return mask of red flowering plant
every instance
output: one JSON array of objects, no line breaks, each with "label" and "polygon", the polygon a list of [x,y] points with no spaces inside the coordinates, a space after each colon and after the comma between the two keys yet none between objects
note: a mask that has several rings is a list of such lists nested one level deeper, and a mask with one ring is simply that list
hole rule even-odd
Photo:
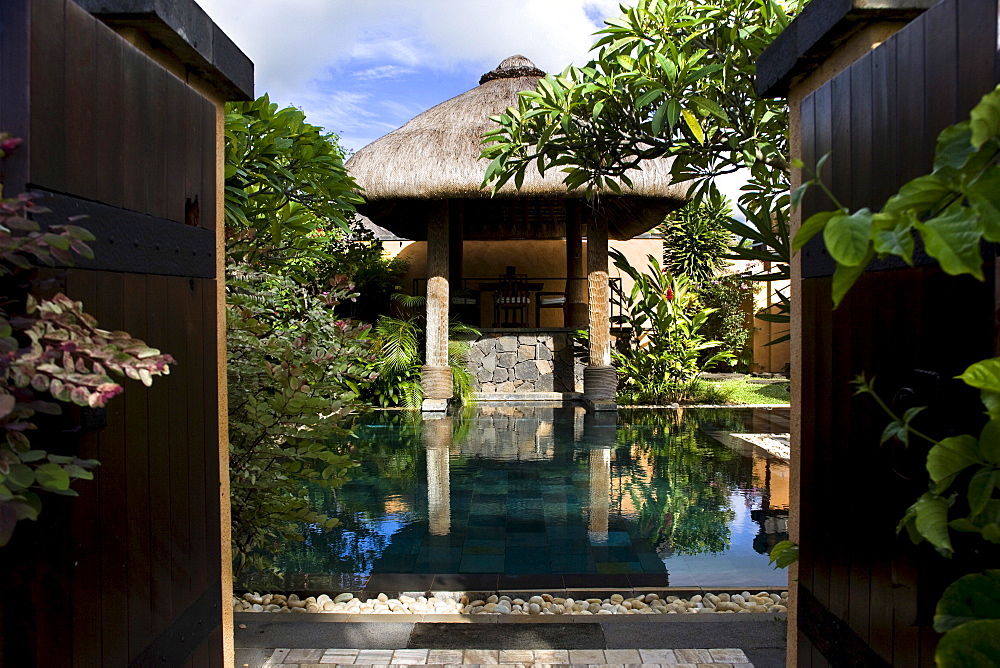
[{"label": "red flowering plant", "polygon": [[[71,482],[92,479],[98,461],[48,452],[33,445],[29,434],[38,429],[37,414],[59,415],[62,411],[61,403],[100,409],[123,389],[110,374],[139,380],[148,386],[154,376],[168,373],[173,359],[125,332],[99,329],[96,320],[83,310],[83,305],[61,293],[43,300],[31,294],[32,283],[28,274],[38,265],[72,264],[74,253],[90,258],[94,256],[86,242],[94,239],[86,229],[69,223],[42,228],[34,218],[49,211],[38,205],[34,193],[0,201],[0,279],[7,283],[0,306],[0,442],[0,547],[7,544],[19,520],[37,519],[42,507],[41,491],[76,497]],[[16,148],[19,141],[1,135],[0,149],[5,154]]]}]

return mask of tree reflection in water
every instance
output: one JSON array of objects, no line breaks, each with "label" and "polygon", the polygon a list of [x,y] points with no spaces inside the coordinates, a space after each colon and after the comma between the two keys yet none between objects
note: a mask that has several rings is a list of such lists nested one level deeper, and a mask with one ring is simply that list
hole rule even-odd
[{"label": "tree reflection in water", "polygon": [[[745,494],[747,504],[760,504],[752,518],[761,528],[748,555],[764,550],[780,536],[763,525],[772,512],[768,497],[770,463],[756,460],[719,442],[704,432],[749,432],[752,420],[748,409],[619,410],[617,425],[590,426],[571,410],[539,409],[538,414],[519,412],[509,422],[520,432],[514,439],[496,429],[503,419],[468,414],[450,419],[453,436],[443,464],[450,477],[448,522],[437,521],[449,534],[429,531],[426,450],[419,416],[393,411],[361,415],[355,437],[337,446],[362,463],[352,481],[337,490],[304,489],[320,507],[342,520],[342,526],[327,533],[304,526],[304,541],[288,544],[279,563],[289,573],[426,572],[459,572],[459,560],[468,542],[504,541],[503,532],[465,524],[486,510],[476,509],[477,495],[488,494],[506,509],[509,524],[518,512],[537,515],[551,538],[554,522],[580,533],[580,540],[595,545],[595,522],[631,538],[631,562],[642,552],[647,573],[670,556],[719,554],[731,548],[734,498]],[[602,451],[601,462],[610,457],[610,483],[588,481],[595,469],[591,452]],[[570,499],[560,515],[550,513],[553,481],[568,485],[563,494]],[[508,491],[483,491],[499,475],[512,483]],[[426,561],[435,555],[444,562],[438,567]],[[585,572],[580,565],[565,572]]]}]

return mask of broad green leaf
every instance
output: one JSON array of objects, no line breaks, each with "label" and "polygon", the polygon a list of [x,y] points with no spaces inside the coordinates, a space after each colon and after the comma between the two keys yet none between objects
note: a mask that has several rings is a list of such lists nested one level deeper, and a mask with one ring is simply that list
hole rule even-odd
[{"label": "broad green leaf", "polygon": [[794,542],[787,540],[783,540],[776,544],[771,550],[769,554],[769,563],[774,563],[776,568],[785,568],[798,560],[800,552],[799,546]]},{"label": "broad green leaf", "polygon": [[1000,395],[1000,357],[995,357],[977,362],[969,366],[962,374],[956,377],[972,387]]},{"label": "broad green leaf", "polygon": [[988,619],[1000,619],[1000,570],[987,570],[980,573],[971,573],[960,578],[947,587],[937,605],[933,623],[936,632],[945,633],[967,622]]},{"label": "broad green leaf", "polygon": [[681,108],[679,103],[676,99],[672,99],[667,102],[666,111],[666,119],[668,126],[672,129],[676,127],[680,117]]},{"label": "broad green leaf", "polygon": [[936,485],[935,489],[938,494],[943,493],[951,484],[959,473],[969,466],[978,463],[977,448],[977,440],[969,435],[961,435],[944,439],[933,446],[927,456],[926,467],[931,479]]},{"label": "broad green leaf", "polygon": [[998,87],[984,96],[971,112],[970,117],[970,123],[972,132],[971,143],[977,149],[991,139],[1000,137],[1000,85]]},{"label": "broad green leaf", "polygon": [[832,284],[831,289],[833,302],[835,308],[840,304],[844,297],[853,285],[864,272],[869,264],[875,256],[874,250],[870,250],[858,265],[852,267],[839,264],[836,266],[832,280]]},{"label": "broad green leaf", "polygon": [[851,215],[839,214],[831,217],[823,230],[825,244],[831,256],[838,264],[856,268],[870,253],[872,225],[872,214],[869,209],[864,208]]},{"label": "broad green leaf", "polygon": [[916,513],[916,528],[922,536],[943,553],[949,556],[953,551],[948,530],[948,502],[944,498],[925,493],[918,500],[914,505]]},{"label": "broad green leaf", "polygon": [[823,231],[829,220],[835,216],[844,214],[843,210],[836,211],[825,211],[814,214],[807,219],[800,227],[793,239],[792,244],[792,249],[796,251],[800,250],[807,242],[817,234]]},{"label": "broad green leaf", "polygon": [[898,439],[904,443],[908,443],[908,435],[909,433],[904,423],[897,421],[893,421],[886,425],[880,439],[880,444],[884,443],[894,438]]},{"label": "broad green leaf", "polygon": [[988,241],[995,242],[1000,241],[1000,166],[995,165],[990,167],[975,181],[966,187],[963,191],[973,209],[977,213],[981,231],[983,235]]},{"label": "broad green leaf", "polygon": [[47,489],[52,491],[65,490],[69,490],[70,478],[62,466],[50,462],[39,466],[36,470],[36,477],[38,484]]},{"label": "broad green leaf", "polygon": [[892,213],[896,214],[911,211],[918,217],[922,217],[939,207],[946,198],[954,193],[939,176],[931,174],[916,178],[904,185],[897,194],[890,198],[883,210],[886,213]]},{"label": "broad green leaf", "polygon": [[978,451],[980,456],[985,460],[995,466],[1000,466],[1000,419],[993,418],[984,426],[979,436]]},{"label": "broad green leaf", "polygon": [[946,127],[939,135],[935,152],[934,171],[936,172],[946,168],[957,171],[963,168],[968,160],[969,156],[976,152],[976,148],[971,143],[972,132],[968,121]]},{"label": "broad green leaf", "polygon": [[[888,254],[902,258],[908,264],[912,265],[915,246],[912,229],[909,225],[901,222],[891,228],[879,229],[874,233],[874,250],[880,254]],[[876,214],[877,217],[883,214]]]},{"label": "broad green leaf", "polygon": [[938,261],[945,272],[951,275],[970,274],[979,280],[983,280],[982,257],[979,246],[981,238],[977,217],[971,209],[954,205],[942,214],[924,223],[916,222],[916,226],[922,237],[927,253]]},{"label": "broad green leaf", "polygon": [[961,625],[945,634],[938,643],[935,652],[935,660],[938,668],[983,668],[987,666],[1000,666],[1000,620],[991,619],[971,621]]},{"label": "broad green leaf", "polygon": [[725,122],[729,122],[729,118],[725,111],[715,102],[709,99],[695,95],[689,95],[688,99],[692,101],[703,111],[707,114],[715,116]]},{"label": "broad green leaf", "polygon": [[661,135],[668,108],[671,103],[677,103],[673,100],[665,100],[657,109],[651,121],[651,130],[654,135]]},{"label": "broad green leaf", "polygon": [[681,114],[686,124],[698,142],[704,145],[705,137],[705,133],[699,122],[693,113],[687,109],[682,109]]},{"label": "broad green leaf", "polygon": [[973,516],[977,515],[983,511],[991,497],[997,481],[997,472],[995,469],[983,467],[975,473],[970,481],[968,491],[968,500],[971,512]]}]

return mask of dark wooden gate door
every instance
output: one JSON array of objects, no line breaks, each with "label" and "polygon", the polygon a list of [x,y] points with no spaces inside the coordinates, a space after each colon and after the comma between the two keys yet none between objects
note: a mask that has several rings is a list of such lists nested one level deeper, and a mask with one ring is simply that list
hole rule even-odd
[{"label": "dark wooden gate door", "polygon": [[[993,262],[985,282],[946,276],[937,267],[923,261],[913,268],[890,263],[871,268],[835,313],[831,308],[832,262],[820,244],[813,243],[801,253],[802,289],[794,298],[801,302],[802,323],[800,376],[802,397],[797,409],[801,427],[800,561],[798,584],[798,664],[804,666],[849,665],[932,666],[936,636],[930,626],[936,601],[945,585],[970,568],[968,562],[942,560],[927,545],[913,546],[905,535],[897,537],[894,529],[908,506],[926,489],[925,447],[878,446],[887,419],[867,397],[853,397],[850,381],[861,372],[878,377],[877,385],[899,410],[912,405],[930,405],[927,417],[939,432],[978,421],[977,396],[952,379],[972,362],[995,355]],[[823,177],[845,206],[878,208],[905,182],[931,170],[936,136],[944,127],[966,118],[976,102],[997,84],[997,0],[943,0],[802,101],[802,157],[807,166],[831,152]],[[805,200],[801,219],[834,206],[817,192]]]},{"label": "dark wooden gate door", "polygon": [[[147,389],[129,380],[124,395],[109,404],[104,428],[65,435],[65,446],[102,461],[94,482],[77,484],[80,498],[48,503],[39,522],[19,527],[11,543],[0,551],[0,664],[16,666],[224,665],[223,593],[228,584],[228,554],[222,554],[226,497],[219,431],[225,417],[221,338],[219,167],[222,106],[226,93],[213,88],[212,76],[188,66],[193,54],[152,39],[140,29],[123,37],[70,0],[1,0],[0,5],[0,129],[24,138],[24,146],[6,161],[6,194],[30,188],[45,192],[45,204],[52,209],[40,222],[62,223],[68,215],[87,215],[78,223],[94,232],[96,259],[73,269],[47,272],[61,290],[83,303],[105,329],[124,329],[177,358],[177,366]],[[208,32],[221,54],[220,32],[209,21]],[[182,20],[202,17],[182,1]],[[229,42],[228,58],[245,58]]]}]

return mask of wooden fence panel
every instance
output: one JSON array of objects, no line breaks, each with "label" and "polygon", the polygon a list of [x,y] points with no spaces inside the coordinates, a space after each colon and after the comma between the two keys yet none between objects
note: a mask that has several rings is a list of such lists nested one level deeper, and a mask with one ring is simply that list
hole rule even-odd
[{"label": "wooden fence panel", "polygon": [[70,0],[0,0],[0,129],[24,137],[25,145],[6,165],[8,195],[29,188],[43,191],[53,212],[40,222],[58,223],[77,213],[90,216],[78,223],[100,231],[96,258],[75,268],[40,272],[58,289],[81,301],[106,329],[124,329],[177,358],[177,366],[147,389],[134,381],[124,381],[126,392],[109,404],[103,429],[51,437],[46,445],[101,460],[94,482],[77,483],[80,498],[47,500],[41,521],[18,529],[10,546],[0,551],[0,568],[15,575],[0,584],[0,664],[69,666],[222,665],[220,469],[216,249],[217,103],[146,55]]},{"label": "wooden fence panel", "polygon": [[[934,604],[944,586],[969,567],[968,560],[944,561],[926,545],[914,546],[894,531],[907,506],[926,489],[925,446],[877,445],[887,419],[868,397],[853,397],[850,382],[859,372],[878,377],[880,393],[900,412],[911,405],[931,404],[925,416],[929,429],[941,434],[951,426],[977,423],[976,395],[952,379],[970,363],[994,355],[994,288],[991,262],[986,281],[949,277],[927,261],[910,268],[891,261],[871,267],[835,312],[830,301],[832,262],[820,245],[813,243],[800,254],[804,285],[795,299],[801,303],[803,323],[800,415],[801,419],[800,592],[798,657],[800,665],[933,665],[934,632],[930,627]],[[997,83],[997,0],[944,0],[805,98],[801,106],[802,159],[808,165],[830,152],[823,178],[845,207],[878,209],[904,182],[931,170],[936,135],[946,126],[966,118],[971,107]],[[825,195],[812,194],[803,201],[802,218],[833,207]]]}]

